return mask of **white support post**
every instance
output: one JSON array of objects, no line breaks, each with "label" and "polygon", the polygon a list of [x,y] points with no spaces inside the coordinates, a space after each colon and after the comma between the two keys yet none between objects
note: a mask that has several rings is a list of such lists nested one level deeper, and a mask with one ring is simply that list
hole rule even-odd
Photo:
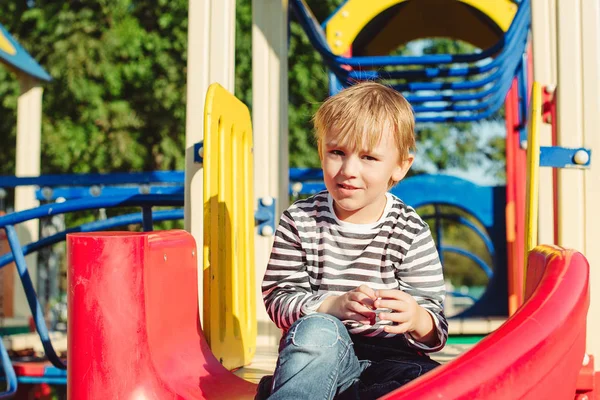
[{"label": "white support post", "polygon": [[[580,34],[582,42],[583,130],[583,138],[582,145],[593,150],[593,156],[598,157],[600,148],[600,36],[600,3],[596,0],[587,0],[582,2],[582,21]],[[585,239],[583,251],[590,263],[590,305],[587,322],[587,350],[596,360],[600,361],[600,312],[600,248],[597,243],[600,236],[600,211],[598,207],[600,200],[600,159],[595,159],[591,164],[591,169],[583,171],[584,183],[584,201],[578,205],[584,210],[584,220],[579,229],[583,232]],[[595,362],[595,369],[600,371],[600,362]]]},{"label": "white support post", "polygon": [[[581,34],[582,14],[582,0],[557,0],[557,19],[558,93],[557,103],[558,145],[565,147],[580,147],[583,143],[583,88],[581,59],[582,61],[582,41]],[[560,169],[558,173],[559,233],[559,245],[584,251],[584,229],[585,223],[584,206],[584,173],[578,170],[566,169]]]},{"label": "white support post", "polygon": [[[254,0],[252,13],[253,17],[252,41],[253,97],[253,108],[252,112],[253,122],[255,175],[254,184],[256,200],[269,196],[275,198],[277,218],[288,205],[289,166],[288,155],[288,108],[287,27],[288,0]],[[258,345],[277,345],[281,333],[269,319],[263,306],[260,286],[268,261],[272,244],[272,237],[264,237],[257,234],[255,241],[257,294]]]},{"label": "white support post", "polygon": [[[201,165],[194,163],[194,144],[203,140],[204,109],[205,97],[210,84],[217,82],[232,93],[234,92],[235,50],[235,0],[190,0],[188,12],[188,54],[187,77],[185,189],[184,201],[185,227],[195,238],[198,251],[198,277],[199,293],[203,293],[203,267],[202,263],[203,235],[203,174]],[[200,313],[202,313],[202,295],[199,295]]]},{"label": "white support post", "polygon": [[[39,81],[25,74],[19,73],[20,93],[18,100],[17,121],[16,156],[16,176],[39,176],[40,172],[41,148],[41,121],[43,89]],[[39,202],[35,199],[35,187],[30,186],[26,187],[20,187],[15,190],[15,212],[29,209],[39,206]],[[14,307],[14,317],[27,317],[31,314],[18,274],[15,274]],[[18,237],[22,245],[37,241],[39,237],[39,220],[32,220],[20,224],[16,226]],[[34,253],[26,257],[26,262],[34,287],[37,285],[37,254]]]},{"label": "white support post", "polygon": [[[556,87],[556,10],[554,0],[540,0],[532,2],[533,63],[534,71],[534,79],[544,87]],[[538,242],[544,244],[554,243],[554,205],[553,170],[549,168],[540,168],[539,200],[539,213]],[[540,135],[540,146],[552,146],[552,126],[548,123],[542,123]]]},{"label": "white support post", "polygon": [[[600,105],[598,97],[600,93],[600,49],[598,45],[600,37],[600,6],[596,0],[554,0],[556,4],[557,60],[557,89],[558,145],[566,147],[587,147],[594,151],[600,149],[600,116],[598,112]],[[600,250],[596,241],[600,235],[600,227],[596,222],[600,216],[597,205],[600,200],[600,165],[592,159],[591,168],[583,171],[579,170],[563,169],[558,171],[559,235],[559,245],[581,251],[587,258],[590,264],[590,287],[591,299],[587,323],[587,352],[600,360],[600,340],[597,335],[600,325],[597,316],[600,311],[600,272],[597,267],[600,262]],[[600,369],[600,365],[596,363],[596,369]]]}]

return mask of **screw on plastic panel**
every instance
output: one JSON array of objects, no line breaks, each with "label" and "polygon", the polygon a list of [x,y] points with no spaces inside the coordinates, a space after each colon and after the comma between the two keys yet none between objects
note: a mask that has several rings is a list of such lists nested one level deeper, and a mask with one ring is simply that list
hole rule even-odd
[{"label": "screw on plastic panel", "polygon": [[584,150],[577,150],[573,158],[573,161],[578,165],[584,165],[588,163],[589,161],[589,154]]},{"label": "screw on plastic panel", "polygon": [[203,140],[199,142],[194,144],[194,163],[203,164],[204,154]]},{"label": "screw on plastic panel", "polygon": [[150,187],[150,185],[146,184],[142,184],[141,186],[140,184],[139,190],[140,194],[149,194],[151,190]]},{"label": "screw on plastic panel", "polygon": [[556,89],[556,85],[547,85],[543,87],[545,88],[544,89],[545,93],[550,95],[554,93]]},{"label": "screw on plastic panel", "polygon": [[524,140],[520,142],[520,145],[522,149],[526,150],[528,146],[528,144],[526,140]]},{"label": "screw on plastic panel", "polygon": [[266,196],[259,199],[258,204],[258,208],[255,213],[254,217],[256,222],[258,226],[258,233],[263,236],[269,236],[273,235],[275,227],[275,199],[270,196]]},{"label": "screw on plastic panel", "polygon": [[262,198],[261,199],[261,204],[266,207],[268,207],[272,206],[274,201],[273,197],[267,196]]},{"label": "screw on plastic panel", "polygon": [[261,235],[264,236],[272,236],[274,232],[272,227],[268,225],[266,225],[262,227],[261,231]]},{"label": "screw on plastic panel", "polygon": [[292,185],[292,190],[294,194],[297,194],[301,192],[303,187],[303,184],[301,182],[297,182]]}]

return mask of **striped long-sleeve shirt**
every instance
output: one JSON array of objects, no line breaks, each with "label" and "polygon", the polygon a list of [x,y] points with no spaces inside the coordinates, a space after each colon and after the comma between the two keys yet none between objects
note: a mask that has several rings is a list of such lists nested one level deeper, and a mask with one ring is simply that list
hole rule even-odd
[{"label": "striped long-sleeve shirt", "polygon": [[[431,348],[412,339],[409,333],[404,335],[409,346],[426,351],[437,351],[443,347],[447,339],[448,327],[442,308],[445,292],[442,270],[437,251],[428,226],[418,215],[412,207],[406,205],[397,197],[387,193],[387,203],[381,218],[373,224],[353,224],[340,221],[333,212],[332,199],[326,190],[306,199],[297,201],[283,213],[277,230],[268,266],[262,284],[262,292],[267,311],[270,317],[279,328],[286,330],[301,316],[314,312],[328,295],[340,295],[365,284],[374,289],[399,289],[413,296],[419,305],[432,314],[439,338],[439,345]],[[383,324],[364,325],[355,321],[343,321],[351,334],[382,337],[393,337],[397,335],[383,331]]]}]

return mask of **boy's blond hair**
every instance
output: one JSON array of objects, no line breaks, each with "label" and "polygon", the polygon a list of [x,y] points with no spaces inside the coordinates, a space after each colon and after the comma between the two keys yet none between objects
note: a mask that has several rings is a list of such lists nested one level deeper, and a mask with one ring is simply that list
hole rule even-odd
[{"label": "boy's blond hair", "polygon": [[379,142],[383,133],[387,130],[392,131],[401,159],[405,159],[411,150],[415,151],[415,136],[414,132],[415,122],[412,108],[406,99],[398,92],[391,88],[375,82],[362,82],[345,89],[327,99],[319,108],[315,114],[313,120],[320,158],[323,157],[323,142],[328,133],[335,135],[338,144],[351,149],[373,149]]},{"label": "boy's blond hair", "polygon": [[[328,98],[319,108],[315,114],[313,120],[320,159],[323,159],[323,142],[328,134],[334,134],[338,144],[354,150],[361,149],[371,150],[378,144],[383,133],[387,130],[391,130],[402,161],[416,148],[414,131],[415,125],[414,113],[408,101],[398,92],[391,88],[375,82],[362,82],[343,90],[335,95]],[[390,181],[390,188],[397,182]]]}]

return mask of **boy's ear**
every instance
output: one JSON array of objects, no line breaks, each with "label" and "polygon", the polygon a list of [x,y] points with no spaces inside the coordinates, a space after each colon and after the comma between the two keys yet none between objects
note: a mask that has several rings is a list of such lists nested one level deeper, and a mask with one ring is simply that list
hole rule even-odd
[{"label": "boy's ear", "polygon": [[415,158],[413,154],[409,154],[405,159],[399,162],[393,173],[392,178],[393,182],[399,182],[404,178],[411,167],[413,163]]}]

